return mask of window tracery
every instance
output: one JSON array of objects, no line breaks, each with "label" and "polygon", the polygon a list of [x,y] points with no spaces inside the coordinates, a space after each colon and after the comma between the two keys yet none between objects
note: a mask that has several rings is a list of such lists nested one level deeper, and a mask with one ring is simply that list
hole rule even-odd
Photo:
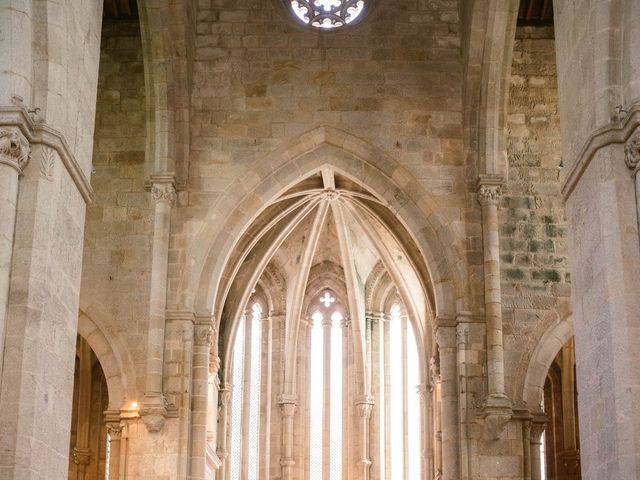
[{"label": "window tracery", "polygon": [[329,30],[339,28],[349,24],[360,18],[367,5],[365,0],[290,0],[291,10],[298,19],[303,23],[319,29]]}]

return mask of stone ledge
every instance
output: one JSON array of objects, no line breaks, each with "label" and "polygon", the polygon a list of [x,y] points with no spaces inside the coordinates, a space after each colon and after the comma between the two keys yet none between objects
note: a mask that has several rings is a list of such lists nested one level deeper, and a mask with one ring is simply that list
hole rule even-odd
[{"label": "stone ledge", "polygon": [[44,145],[56,151],[61,158],[62,162],[86,204],[92,203],[93,199],[93,191],[89,180],[85,175],[70,149],[64,137],[61,133],[46,125],[38,123],[32,120],[25,108],[18,106],[0,106],[0,126],[6,126],[17,127],[31,145]]},{"label": "stone ledge", "polygon": [[586,141],[577,158],[565,176],[561,191],[563,200],[566,202],[573,192],[580,179],[590,164],[597,151],[611,144],[621,144],[625,143],[637,128],[640,127],[640,103],[637,103],[630,107],[628,112],[625,118],[618,122],[609,124],[598,129],[593,132]]}]

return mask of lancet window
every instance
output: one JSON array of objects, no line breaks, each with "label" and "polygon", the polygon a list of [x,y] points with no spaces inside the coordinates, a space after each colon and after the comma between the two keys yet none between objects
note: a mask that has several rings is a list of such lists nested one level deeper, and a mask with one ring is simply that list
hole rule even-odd
[{"label": "lancet window", "polygon": [[377,399],[376,414],[378,454],[374,461],[373,467],[378,473],[377,477],[386,480],[412,480],[421,478],[422,424],[418,389],[420,382],[420,367],[418,356],[416,338],[413,326],[407,315],[403,313],[398,303],[392,305],[389,311],[370,324],[371,333],[378,338],[375,343],[377,351],[372,357],[377,369]]},{"label": "lancet window", "polygon": [[259,303],[254,303],[249,311],[240,320],[234,343],[232,380],[230,457],[229,480],[259,480],[261,422],[260,415],[261,406],[262,336],[261,322],[262,316],[262,308]]}]

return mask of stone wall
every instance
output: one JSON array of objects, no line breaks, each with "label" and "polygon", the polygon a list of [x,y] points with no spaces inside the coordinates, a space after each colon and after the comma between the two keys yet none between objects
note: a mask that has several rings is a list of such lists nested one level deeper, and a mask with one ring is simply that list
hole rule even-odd
[{"label": "stone wall", "polygon": [[141,393],[144,389],[145,357],[147,338],[146,332],[149,307],[149,282],[151,259],[152,213],[149,193],[145,191],[144,176],[146,132],[145,117],[145,91],[140,32],[138,22],[116,21],[105,21],[102,40],[92,182],[96,200],[87,210],[81,296],[81,309],[101,309],[109,319],[109,324],[100,327],[106,328],[108,336],[124,343],[136,366],[136,372],[125,372],[132,380],[137,378]]},{"label": "stone wall", "polygon": [[[259,160],[307,131],[322,125],[336,127],[377,147],[408,168],[416,182],[431,194],[438,207],[438,215],[446,219],[459,238],[456,248],[465,256],[468,245],[463,241],[466,185],[462,143],[461,69],[457,1],[445,0],[417,4],[413,1],[378,2],[366,20],[354,28],[325,35],[297,25],[277,1],[220,2],[207,0],[199,2],[191,117],[191,161],[187,191],[181,197],[181,223],[173,226],[175,255],[172,275],[178,277],[182,267],[175,260],[189,258],[189,235],[198,231],[205,221],[220,214],[213,207],[232,183],[262,166]],[[171,278],[172,302],[179,303],[178,281]]]},{"label": "stone wall", "polygon": [[511,399],[521,399],[524,377],[531,354],[544,332],[557,319],[564,320],[570,312],[570,276],[568,270],[567,228],[560,188],[560,127],[553,27],[518,27],[514,49],[507,121],[508,180],[500,212],[501,267],[506,371]]}]

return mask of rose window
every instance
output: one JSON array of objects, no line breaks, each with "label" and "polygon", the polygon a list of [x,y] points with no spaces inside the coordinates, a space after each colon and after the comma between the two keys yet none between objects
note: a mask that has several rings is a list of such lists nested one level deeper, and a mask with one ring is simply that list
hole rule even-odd
[{"label": "rose window", "polygon": [[290,0],[291,8],[296,17],[305,24],[321,29],[328,30],[342,27],[353,22],[361,16],[367,2],[364,0]]}]

